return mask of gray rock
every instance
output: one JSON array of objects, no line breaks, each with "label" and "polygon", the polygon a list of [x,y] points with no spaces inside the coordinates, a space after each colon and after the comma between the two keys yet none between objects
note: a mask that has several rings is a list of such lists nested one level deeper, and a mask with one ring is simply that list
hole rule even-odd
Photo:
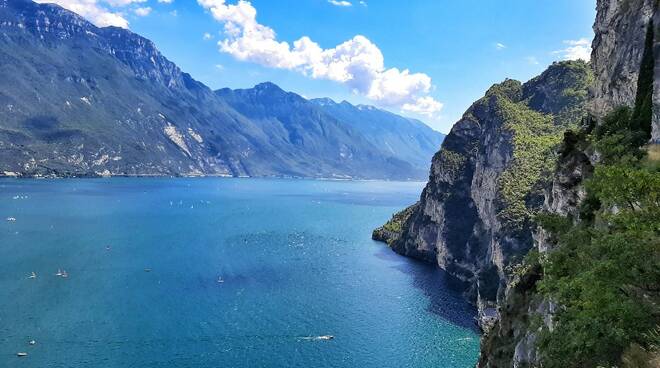
[{"label": "gray rock", "polygon": [[[618,106],[634,106],[639,72],[644,49],[646,30],[651,19],[655,19],[654,23],[657,30],[660,25],[660,16],[656,10],[656,0],[598,0],[597,5],[597,17],[593,27],[595,36],[592,46],[592,64],[595,75],[595,81],[592,92],[593,98],[590,103],[590,109],[596,117],[601,117]],[[660,142],[660,58],[656,58],[654,85],[653,141]],[[660,40],[655,40],[654,47],[657,55],[660,51]]]}]

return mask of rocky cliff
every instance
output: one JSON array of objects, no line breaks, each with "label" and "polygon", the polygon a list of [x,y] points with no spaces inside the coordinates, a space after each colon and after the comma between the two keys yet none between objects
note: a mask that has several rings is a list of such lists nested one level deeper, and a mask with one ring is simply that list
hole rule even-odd
[{"label": "rocky cliff", "polygon": [[[581,73],[582,78],[562,78],[567,68],[575,69],[576,65],[555,64],[541,76],[522,86],[510,80],[493,87],[484,98],[475,103],[454,127],[433,160],[431,176],[418,204],[397,216],[374,234],[399,253],[433,262],[466,282],[469,296],[477,302],[484,331],[479,367],[500,368],[545,367],[539,349],[541,328],[553,330],[552,320],[559,307],[538,290],[545,273],[538,259],[545,257],[558,247],[554,235],[535,224],[534,216],[537,212],[576,220],[585,214],[580,211],[591,206],[584,183],[592,175],[603,155],[589,143],[592,131],[600,126],[606,114],[620,106],[634,107],[633,115],[652,112],[651,123],[647,137],[657,143],[660,137],[659,107],[660,69],[656,55],[660,52],[658,40],[660,18],[657,0],[598,0],[591,65]],[[551,117],[552,124],[537,124],[539,112]],[[573,104],[556,104],[567,96],[581,96],[572,100]],[[578,129],[560,132],[573,124],[579,125]],[[648,148],[651,157],[657,146],[651,144]],[[644,363],[627,363],[640,368]],[[532,143],[528,137],[535,137],[539,140]],[[568,106],[571,114],[562,113]],[[577,85],[564,82],[578,80]]]},{"label": "rocky cliff", "polygon": [[[648,32],[655,34],[660,33],[660,16],[657,11],[657,0],[599,0],[597,4],[597,17],[593,27],[595,35],[592,46],[592,64],[595,76],[590,109],[595,116],[600,117],[618,106],[631,106],[635,103],[637,88],[637,84]],[[653,100],[654,106],[653,141],[660,141],[660,93],[653,93]],[[656,58],[654,84],[655,92],[660,91],[660,59]],[[660,52],[660,40],[656,38],[653,42],[656,53]]]},{"label": "rocky cliff", "polygon": [[[643,90],[645,84],[653,84],[647,91],[653,91],[652,102],[652,141],[658,143],[660,124],[659,117],[658,90],[660,83],[660,70],[657,56],[654,60],[647,60],[660,52],[657,34],[660,14],[657,0],[598,0],[597,5],[597,16],[594,26],[595,37],[592,47],[592,66],[595,76],[588,105],[591,117],[585,119],[577,133],[568,131],[565,135],[551,184],[545,189],[543,211],[548,214],[574,219],[580,218],[582,209],[589,206],[584,181],[593,175],[594,169],[601,159],[601,154],[585,140],[584,134],[589,134],[595,126],[600,125],[605,116],[623,105],[638,110],[647,96]],[[538,292],[538,281],[544,277],[539,266],[519,272],[509,284],[504,296],[498,305],[499,317],[494,326],[483,338],[479,367],[536,367],[542,364],[539,348],[539,323],[532,323],[533,316],[540,317],[545,325],[552,329],[552,319],[557,306]],[[557,239],[540,227],[534,233],[533,249],[542,256],[553,250]],[[647,366],[648,362],[626,363],[626,366],[635,367]],[[654,65],[654,71],[644,71],[645,65]],[[651,143],[650,152],[654,149]]]},{"label": "rocky cliff", "polygon": [[544,73],[524,84],[510,79],[490,88],[484,97],[471,106],[444,141],[442,148],[433,159],[430,179],[418,205],[395,217],[398,227],[389,222],[376,237],[384,238],[396,252],[439,264],[444,269],[467,283],[469,297],[483,307],[492,306],[502,294],[509,279],[509,267],[520,260],[532,246],[533,215],[542,206],[543,196],[541,191],[553,167],[553,150],[560,141],[564,130],[576,123],[583,110],[592,76],[586,63],[578,61],[552,64]]}]

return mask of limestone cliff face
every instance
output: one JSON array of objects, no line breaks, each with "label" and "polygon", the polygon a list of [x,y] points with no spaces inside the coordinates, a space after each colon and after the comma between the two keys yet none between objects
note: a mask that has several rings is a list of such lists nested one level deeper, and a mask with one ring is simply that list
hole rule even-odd
[{"label": "limestone cliff face", "polygon": [[[592,65],[596,76],[589,105],[589,109],[596,121],[585,120],[586,124],[592,125],[614,108],[622,105],[633,106],[636,101],[640,68],[648,35],[660,34],[657,27],[649,32],[649,25],[660,25],[660,14],[657,0],[599,0],[597,4],[598,14],[594,25],[595,37],[593,44]],[[530,315],[535,314],[541,316],[545,324],[551,325],[551,313],[556,306],[550,301],[545,300],[536,293],[536,282],[542,277],[539,270],[529,270],[510,282],[498,307],[499,320],[483,338],[479,368],[512,367],[519,368],[540,366],[536,337],[536,330],[530,327]],[[574,144],[582,139],[571,133],[566,133],[552,182],[546,189],[544,197],[544,211],[555,214],[577,216],[578,207],[585,198],[583,180],[591,176],[598,155],[587,148]],[[659,108],[660,68],[656,56],[653,83],[653,141],[658,144],[660,137]],[[549,251],[553,248],[553,242],[541,228],[534,233],[534,247],[541,253]],[[657,36],[652,40],[655,56],[660,53],[660,45]],[[583,130],[590,130],[587,125]]]},{"label": "limestone cliff face", "polygon": [[509,279],[509,267],[517,262],[532,246],[533,225],[530,218],[543,204],[542,188],[551,171],[554,160],[553,149],[561,140],[563,130],[570,126],[582,112],[591,78],[588,66],[582,62],[564,62],[554,64],[540,76],[524,84],[510,80],[494,86],[468,110],[446,138],[441,149],[433,159],[430,179],[417,205],[408,210],[400,230],[396,234],[388,233],[387,239],[392,249],[401,254],[436,263],[441,267],[467,283],[469,297],[480,305],[482,312],[502,296]]},{"label": "limestone cliff face", "polygon": [[[590,109],[596,117],[600,117],[617,106],[634,106],[636,95],[636,89],[648,26],[652,19],[655,26],[655,34],[660,33],[660,14],[656,11],[657,5],[657,0],[598,0],[597,5],[597,16],[594,26],[595,37],[592,46],[592,64],[595,76],[595,82],[593,88],[593,98],[590,103]],[[656,58],[655,68],[653,138],[654,142],[660,142],[660,59]],[[660,40],[657,36],[654,44],[655,54],[660,53]]]},{"label": "limestone cliff face", "polygon": [[[434,157],[429,181],[418,204],[407,215],[400,231],[388,234],[388,243],[396,252],[434,262],[467,283],[470,295],[479,305],[484,333],[478,366],[483,368],[536,367],[541,365],[537,342],[537,332],[531,316],[539,316],[544,324],[551,326],[551,316],[557,306],[536,292],[537,283],[543,276],[539,266],[520,265],[521,258],[534,249],[541,253],[551,251],[554,246],[551,238],[530,220],[537,211],[576,217],[579,206],[585,199],[584,180],[590,177],[599,155],[580,143],[585,140],[572,132],[560,133],[564,128],[582,121],[582,132],[587,132],[609,111],[621,105],[634,106],[639,98],[637,91],[645,53],[650,41],[655,55],[660,55],[660,14],[657,0],[598,0],[591,68],[594,74],[592,80],[586,70],[580,82],[563,77],[572,64],[555,64],[541,76],[523,85],[508,81],[494,87],[468,110],[446,139],[440,152]],[[657,56],[653,62],[653,141],[660,144],[660,67]],[[535,114],[550,118],[551,123]],[[587,111],[593,118],[583,118]],[[571,104],[565,101],[572,95]]]}]

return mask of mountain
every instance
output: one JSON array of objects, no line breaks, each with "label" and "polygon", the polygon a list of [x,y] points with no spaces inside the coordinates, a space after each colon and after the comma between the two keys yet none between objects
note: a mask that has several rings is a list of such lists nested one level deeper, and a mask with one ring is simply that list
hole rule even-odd
[{"label": "mountain", "polygon": [[428,171],[429,165],[428,157],[432,157],[441,145],[444,136],[430,128],[419,120],[403,117],[375,107],[366,105],[359,105],[355,106],[346,101],[339,103],[327,98],[310,100],[323,109],[327,113],[348,124],[359,132],[373,144],[382,149],[384,155],[391,155],[413,164],[416,169]]},{"label": "mountain", "polygon": [[243,96],[247,101],[238,101],[225,91],[216,93],[181,70],[161,54],[152,42],[127,30],[113,27],[99,28],[74,13],[52,4],[38,4],[25,0],[0,0],[0,171],[3,175],[47,176],[145,175],[202,175],[417,179],[426,177],[429,173],[414,162],[400,158],[411,156],[387,154],[350,123],[342,121],[324,112],[316,105],[298,96],[284,92],[272,84],[257,85],[253,101],[248,94],[236,91],[233,96]]},{"label": "mountain", "polygon": [[[370,162],[376,163],[379,157],[386,157],[393,162],[403,162],[412,166],[406,168],[405,177],[421,178],[428,175],[429,165],[423,160],[432,156],[435,150],[440,146],[443,136],[420,122],[398,116],[371,106],[363,108],[374,113],[362,113],[361,110],[347,103],[341,104],[350,108],[334,109],[316,100],[308,100],[297,94],[285,91],[273,83],[262,83],[250,89],[220,89],[215,92],[220,98],[237,111],[273,135],[270,143],[286,151],[289,144],[297,147],[296,156],[290,160],[301,159],[305,162],[310,162],[306,157],[333,157],[339,146],[341,158],[355,156],[354,147],[359,147],[364,150],[363,154],[370,158],[366,165]],[[389,146],[389,142],[395,142],[396,150]]]},{"label": "mountain", "polygon": [[579,61],[555,63],[539,76],[524,84],[514,80],[507,80],[491,87],[483,98],[473,104],[452,129],[432,161],[431,179],[424,190],[419,203],[406,211],[405,219],[394,217],[399,226],[390,225],[380,231],[398,227],[399,233],[381,235],[396,252],[437,263],[450,273],[466,282],[470,298],[482,305],[492,305],[504,290],[508,276],[506,271],[517,256],[523,255],[532,247],[533,215],[543,204],[542,189],[554,162],[553,149],[560,143],[564,129],[574,126],[584,110],[591,74],[587,63]]},{"label": "mountain", "polygon": [[591,62],[564,62],[552,64],[543,74],[524,84],[510,80],[492,87],[483,98],[473,104],[444,140],[441,150],[433,157],[431,176],[418,202],[393,216],[391,220],[373,232],[373,239],[384,241],[397,253],[434,263],[465,282],[467,297],[479,307],[479,324],[483,331],[478,368],[556,368],[601,367],[643,368],[660,367],[660,200],[660,148],[659,59],[660,7],[658,0],[598,0]]}]

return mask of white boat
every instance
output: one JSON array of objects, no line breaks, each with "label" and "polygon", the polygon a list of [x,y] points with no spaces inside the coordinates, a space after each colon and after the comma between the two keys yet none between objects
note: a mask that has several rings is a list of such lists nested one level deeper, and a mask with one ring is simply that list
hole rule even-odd
[{"label": "white boat", "polygon": [[222,277],[218,277],[218,278],[217,282],[220,283],[224,283],[224,279]]},{"label": "white boat", "polygon": [[67,270],[63,270],[61,276],[61,277],[66,278],[68,277],[68,273],[65,271]]},{"label": "white boat", "polygon": [[29,345],[36,345],[36,341],[34,340],[30,340],[29,343]]},{"label": "white boat", "polygon": [[58,276],[62,276],[63,274],[61,269],[58,269],[58,272],[54,275]]},{"label": "white boat", "polygon": [[27,278],[32,279],[36,279],[37,277],[37,276],[35,272],[32,272],[30,276]]},{"label": "white boat", "polygon": [[18,352],[17,355],[19,357],[27,357],[28,354],[25,352]]},{"label": "white boat", "polygon": [[11,222],[15,222],[16,220],[16,218],[12,217],[8,217],[6,220],[6,221]]},{"label": "white boat", "polygon": [[302,337],[299,339],[306,340],[314,341],[323,340],[333,340],[335,336],[331,335],[322,335],[320,336],[312,336]]}]

